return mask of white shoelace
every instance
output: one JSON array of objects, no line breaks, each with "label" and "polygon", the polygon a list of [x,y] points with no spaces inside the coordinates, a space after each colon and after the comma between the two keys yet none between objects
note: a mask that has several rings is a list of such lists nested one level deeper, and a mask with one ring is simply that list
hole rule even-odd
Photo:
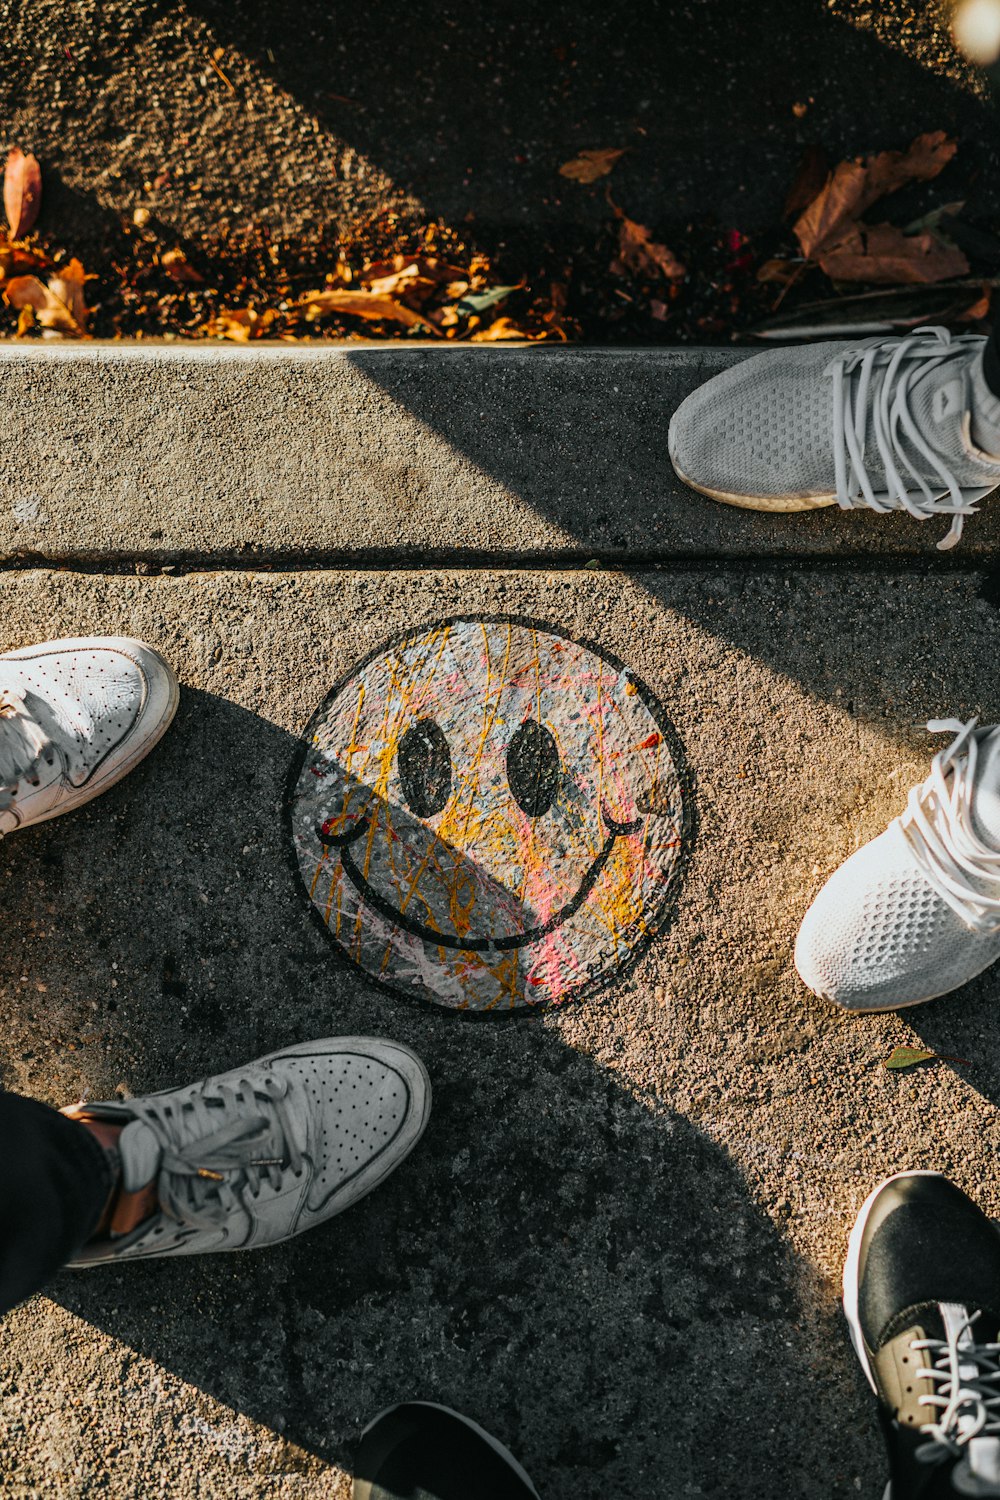
[{"label": "white shoelace", "polygon": [[201,1092],[182,1102],[154,1097],[143,1100],[137,1115],[153,1132],[163,1150],[156,1185],[162,1210],[183,1227],[218,1227],[235,1207],[247,1207],[247,1199],[255,1199],[265,1178],[273,1189],[280,1190],[285,1170],[297,1177],[303,1169],[303,1158],[296,1143],[288,1109],[289,1082],[270,1075],[255,1082],[247,1079]]},{"label": "white shoelace", "polygon": [[932,1381],[932,1391],[919,1397],[919,1405],[936,1408],[935,1419],[920,1428],[928,1441],[916,1449],[917,1460],[926,1463],[944,1462],[949,1456],[959,1456],[975,1439],[983,1437],[1000,1438],[1000,1343],[974,1343],[969,1332],[979,1315],[978,1311],[964,1321],[946,1327],[946,1339],[913,1340],[910,1347],[915,1351],[927,1351],[934,1363],[928,1368],[915,1370],[915,1376]]},{"label": "white shoelace", "polygon": [[957,719],[930,720],[926,726],[931,732],[955,735],[950,745],[935,756],[927,780],[910,791],[907,808],[898,821],[915,860],[934,889],[965,925],[978,933],[988,934],[1000,930],[1000,850],[981,839],[973,827],[972,806],[979,749],[984,740],[999,731],[994,727],[978,728],[975,717],[964,725]]},{"label": "white shoelace", "polygon": [[[901,338],[867,340],[835,358],[826,369],[833,377],[834,458],[838,504],[845,509],[867,506],[883,514],[901,508],[920,521],[941,515],[953,517],[949,533],[937,544],[940,551],[954,547],[961,537],[964,517],[975,513],[977,501],[991,492],[995,484],[964,492],[944,459],[931,447],[917,425],[910,408],[911,388],[920,377],[964,348],[980,348],[982,340],[969,334],[953,338],[945,328],[927,327]],[[884,470],[887,493],[876,494],[865,464],[865,446],[869,423],[875,449]],[[936,490],[918,470],[902,445],[904,437],[926,463],[926,472],[937,478]]]}]

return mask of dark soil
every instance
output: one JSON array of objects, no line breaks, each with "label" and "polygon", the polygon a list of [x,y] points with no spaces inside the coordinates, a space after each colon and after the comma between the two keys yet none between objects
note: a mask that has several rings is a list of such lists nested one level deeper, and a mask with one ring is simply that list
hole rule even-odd
[{"label": "dark soil", "polygon": [[[555,294],[564,336],[595,342],[726,342],[771,313],[782,288],[756,280],[763,260],[794,247],[783,213],[784,198],[806,147],[820,145],[830,160],[907,143],[919,132],[942,128],[960,139],[959,155],[942,177],[889,209],[901,224],[945,201],[964,200],[963,224],[982,235],[969,255],[976,277],[996,272],[1000,199],[997,119],[988,91],[954,55],[942,13],[933,3],[848,0],[712,0],[584,7],[566,0],[473,8],[429,0],[351,7],[234,0],[81,0],[0,5],[0,97],[9,143],[34,151],[43,163],[44,195],[36,242],[57,258],[76,255],[90,274],[91,331],[99,336],[192,336],[220,306],[281,312],[270,332],[299,337],[378,333],[381,327],[344,318],[308,325],[283,313],[342,259],[357,271],[366,259],[432,245],[459,265],[481,256],[491,282],[524,284],[501,310],[524,328],[539,328]],[[682,259],[689,273],[680,286],[613,273],[617,227],[609,196]],[[611,175],[589,187],[565,180],[557,168],[583,148],[627,148]],[[197,289],[180,288],[158,264],[161,252],[179,247],[206,281]],[[836,295],[823,273],[811,271],[787,295],[785,308]],[[16,316],[5,307],[0,322],[11,334]]]}]

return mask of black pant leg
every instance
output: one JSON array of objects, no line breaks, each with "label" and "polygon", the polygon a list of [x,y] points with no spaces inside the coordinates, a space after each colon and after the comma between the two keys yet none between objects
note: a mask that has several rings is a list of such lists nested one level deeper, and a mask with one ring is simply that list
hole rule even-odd
[{"label": "black pant leg", "polygon": [[89,1130],[40,1102],[0,1090],[0,1316],[35,1291],[81,1246],[94,1230],[113,1185],[112,1169],[107,1154]]},{"label": "black pant leg", "polygon": [[986,383],[993,395],[1000,399],[1000,321],[995,322],[984,349],[983,358],[983,372]]}]

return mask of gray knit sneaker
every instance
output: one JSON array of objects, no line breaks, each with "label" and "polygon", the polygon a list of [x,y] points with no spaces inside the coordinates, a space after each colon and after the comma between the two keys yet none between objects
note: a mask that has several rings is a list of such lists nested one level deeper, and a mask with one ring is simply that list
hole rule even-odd
[{"label": "gray knit sneaker", "polygon": [[421,1061],[402,1045],[370,1038],[336,1038],[292,1046],[247,1065],[188,1086],[124,1102],[86,1103],[63,1111],[72,1118],[124,1125],[118,1144],[124,1192],[135,1193],[155,1182],[160,1208],[126,1235],[87,1242],[69,1264],[77,1268],[141,1258],[258,1248],[287,1239],[338,1214],[379,1185],[412,1150],[429,1121],[430,1083]]},{"label": "gray knit sneaker", "polygon": [[972,979],[1000,957],[1000,726],[978,726],[976,721],[933,720],[928,728],[952,735],[951,743],[935,756],[929,777],[910,791],[907,807],[880,835],[854,852],[826,882],[804,917],[795,945],[795,961],[800,977],[813,992],[855,1013],[912,1006],[948,993]]},{"label": "gray knit sneaker", "polygon": [[73,810],[117,783],[144,758],[165,733],[178,707],[178,684],[171,669],[153,648],[130,638],[96,637],[55,640],[0,655],[0,836]]},{"label": "gray knit sneaker", "polygon": [[977,502],[1000,484],[1000,459],[979,451],[970,434],[971,389],[986,340],[977,334],[953,338],[944,328],[925,328],[905,337],[871,339],[860,343],[834,342],[765,352],[734,365],[694,391],[677,409],[669,428],[669,453],[679,477],[698,491],[733,505],[774,512],[800,511],[837,504],[846,509],[867,507],[883,513],[902,509],[921,521],[945,515],[952,528],[938,545],[943,551],[959,541],[964,517],[975,512]]}]

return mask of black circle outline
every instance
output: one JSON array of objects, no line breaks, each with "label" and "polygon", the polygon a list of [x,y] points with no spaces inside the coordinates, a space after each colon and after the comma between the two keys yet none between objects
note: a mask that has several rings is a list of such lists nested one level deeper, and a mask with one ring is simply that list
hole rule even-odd
[{"label": "black circle outline", "polygon": [[[641,678],[617,656],[586,637],[576,636],[563,628],[525,615],[460,613],[413,625],[384,641],[340,675],[313,712],[301,734],[286,779],[282,810],[287,852],[295,883],[312,921],[320,928],[338,964],[359,976],[371,989],[393,995],[434,1014],[449,1013],[471,1022],[493,1023],[523,1020],[538,1012],[584,1001],[602,993],[626,979],[656,939],[668,930],[676,913],[676,900],[694,850],[698,829],[695,779],[681,738],[661,702]],[[482,1009],[460,1008],[433,1001],[422,991],[375,978],[362,965],[349,958],[312,901],[295,852],[292,811],[299,779],[311,746],[311,734],[333,700],[358,673],[392,649],[402,647],[420,633],[464,623],[514,625],[550,634],[588,651],[626,675],[637,692],[666,743],[676,769],[681,800],[679,830],[681,848],[645,929],[617,968],[602,971],[558,1000]]]}]

